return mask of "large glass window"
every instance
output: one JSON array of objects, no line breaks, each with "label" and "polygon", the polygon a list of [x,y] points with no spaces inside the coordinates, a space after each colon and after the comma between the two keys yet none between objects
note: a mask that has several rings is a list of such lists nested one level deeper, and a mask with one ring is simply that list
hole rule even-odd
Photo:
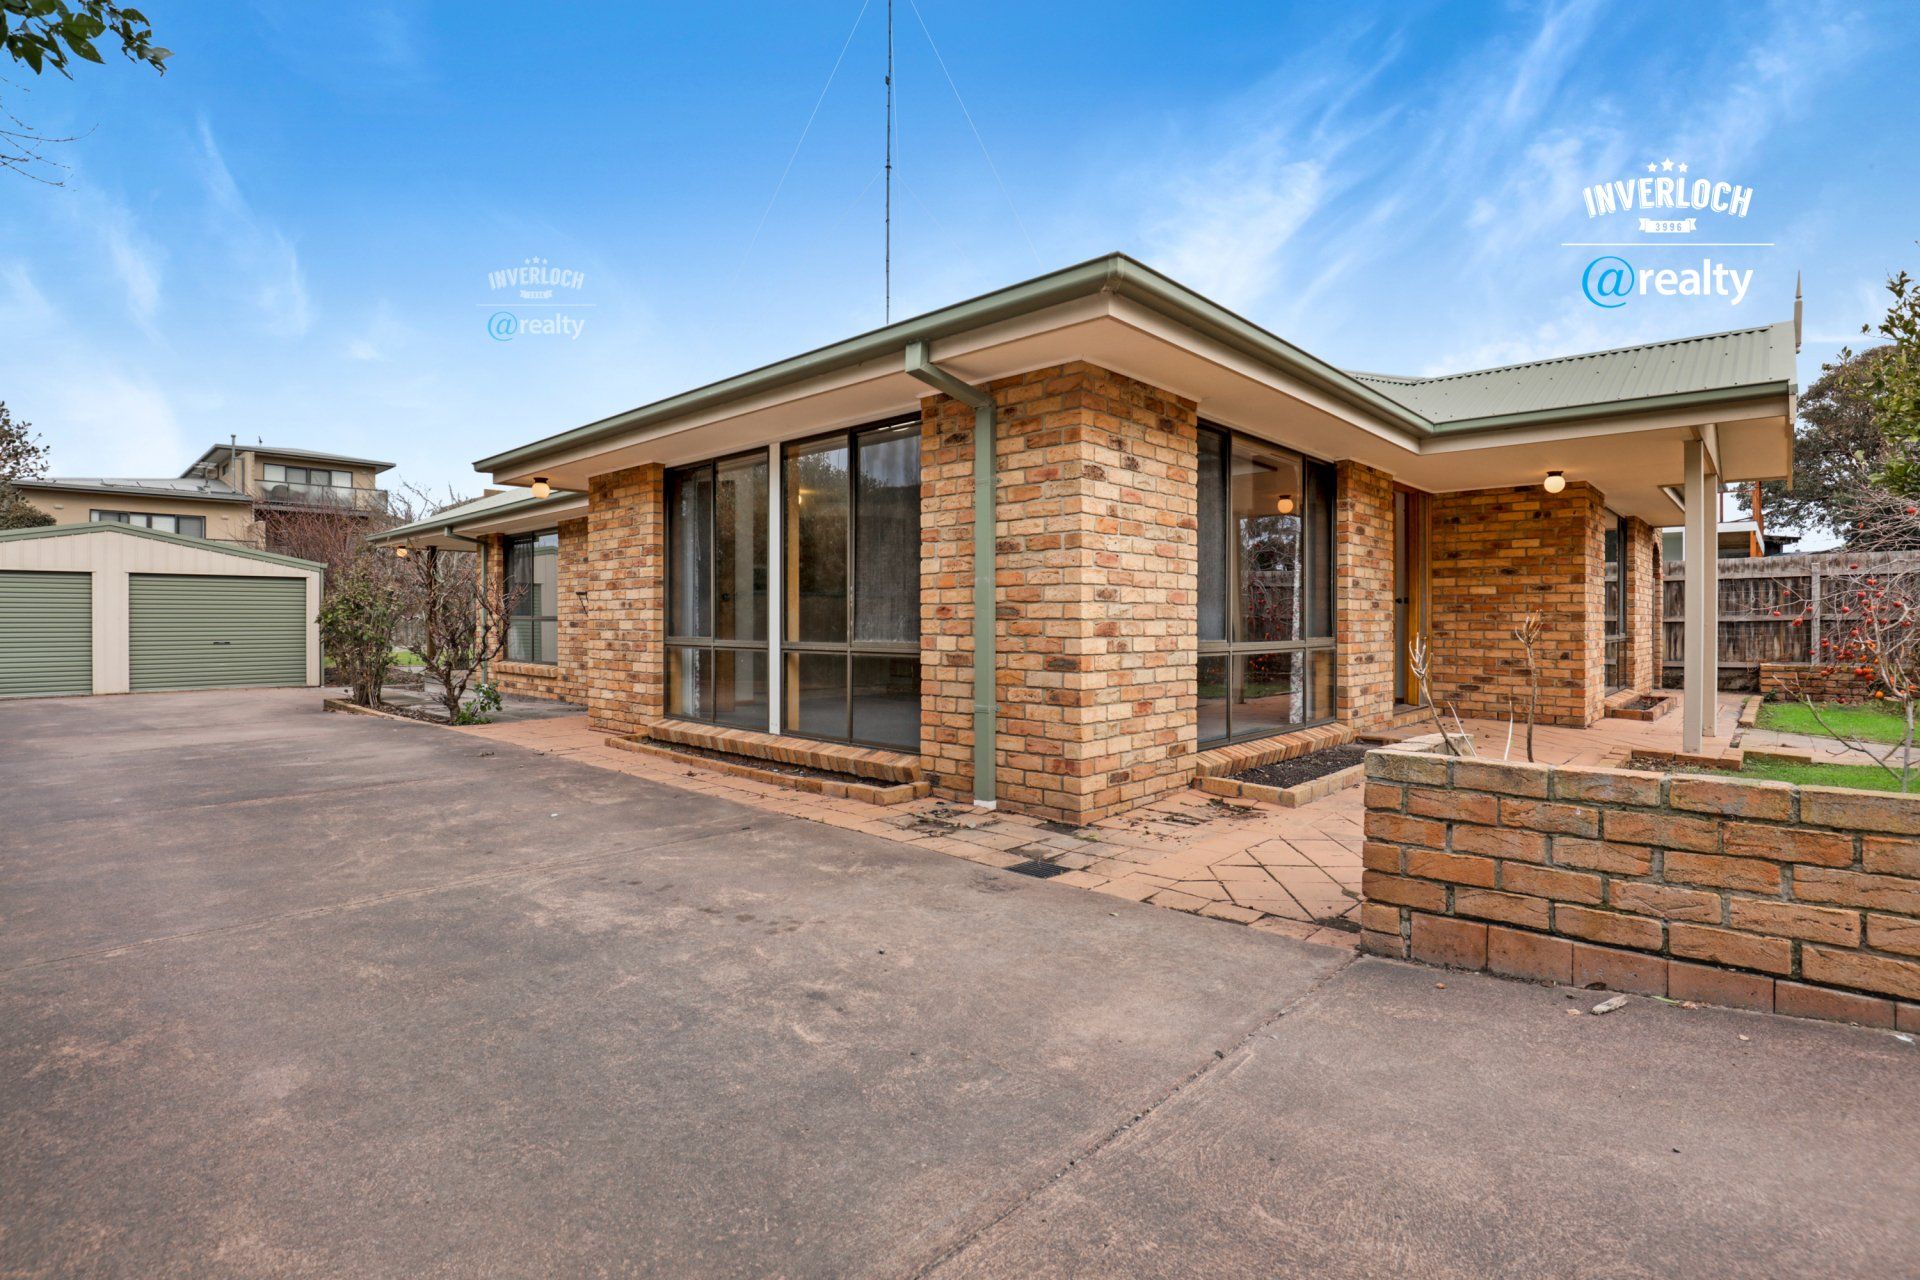
[{"label": "large glass window", "polygon": [[1624,683],[1622,664],[1626,632],[1626,596],[1624,578],[1624,532],[1621,518],[1608,511],[1604,539],[1604,683],[1609,690],[1619,689]]},{"label": "large glass window", "polygon": [[790,445],[785,449],[783,487],[785,511],[784,726],[789,732],[908,750],[919,744],[919,423],[915,421],[861,429]]},{"label": "large glass window", "polygon": [[550,530],[507,539],[505,546],[505,579],[512,600],[508,628],[506,656],[511,661],[551,665],[557,661],[558,531]]},{"label": "large glass window", "polygon": [[1277,447],[1207,427],[1201,431],[1198,465],[1199,637],[1198,691],[1199,739],[1203,746],[1267,735],[1330,719],[1334,712],[1333,669],[1332,529],[1335,480],[1333,467]]},{"label": "large glass window", "polygon": [[116,523],[197,538],[205,538],[205,519],[198,516],[181,516],[95,509],[90,512],[90,521]]},{"label": "large glass window", "polygon": [[675,469],[668,477],[668,712],[673,716],[765,731],[769,722],[768,622],[769,476],[765,452]]}]

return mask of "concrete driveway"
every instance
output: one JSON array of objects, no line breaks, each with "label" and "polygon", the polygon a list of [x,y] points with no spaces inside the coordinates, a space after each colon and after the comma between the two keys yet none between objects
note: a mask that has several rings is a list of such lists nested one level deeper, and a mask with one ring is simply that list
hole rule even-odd
[{"label": "concrete driveway", "polygon": [[763,1275],[1888,1276],[1911,1266],[1920,1238],[1920,1054],[1886,1033],[1642,1002],[1605,1018],[1569,1017],[1563,992],[1385,963],[1010,874],[426,726],[320,713],[313,691],[270,691],[0,703],[0,1272],[9,1275]]}]

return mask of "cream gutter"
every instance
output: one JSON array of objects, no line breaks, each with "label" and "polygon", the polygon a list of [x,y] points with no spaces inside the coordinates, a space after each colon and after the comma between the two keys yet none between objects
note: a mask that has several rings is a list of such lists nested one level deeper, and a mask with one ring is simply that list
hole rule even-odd
[{"label": "cream gutter", "polygon": [[935,389],[974,408],[973,465],[974,522],[973,527],[973,793],[976,806],[996,808],[997,670],[997,600],[995,554],[997,520],[996,437],[996,412],[991,396],[932,363],[926,341],[914,341],[905,348],[905,371]]}]

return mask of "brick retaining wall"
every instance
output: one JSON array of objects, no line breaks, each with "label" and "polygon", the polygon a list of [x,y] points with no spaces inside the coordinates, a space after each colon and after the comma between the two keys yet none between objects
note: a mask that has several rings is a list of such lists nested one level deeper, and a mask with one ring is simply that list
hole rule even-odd
[{"label": "brick retaining wall", "polygon": [[1759,690],[1769,700],[1799,700],[1804,693],[1821,702],[1858,702],[1870,699],[1873,680],[1855,675],[1855,667],[1844,665],[1835,666],[1798,663],[1761,663],[1759,670]]},{"label": "brick retaining wall", "polygon": [[1920,1030],[1920,798],[1760,781],[1507,763],[1377,751],[1368,757],[1362,909],[1363,946],[1378,953],[1523,977]]}]

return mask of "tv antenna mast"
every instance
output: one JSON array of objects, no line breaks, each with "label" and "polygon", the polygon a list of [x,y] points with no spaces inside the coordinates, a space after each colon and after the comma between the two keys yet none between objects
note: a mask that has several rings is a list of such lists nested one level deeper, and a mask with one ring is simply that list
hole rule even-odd
[{"label": "tv antenna mast", "polygon": [[884,246],[884,321],[890,324],[891,306],[891,177],[893,165],[894,116],[893,72],[894,68],[894,0],[887,0],[887,50],[885,83],[886,103]]}]

